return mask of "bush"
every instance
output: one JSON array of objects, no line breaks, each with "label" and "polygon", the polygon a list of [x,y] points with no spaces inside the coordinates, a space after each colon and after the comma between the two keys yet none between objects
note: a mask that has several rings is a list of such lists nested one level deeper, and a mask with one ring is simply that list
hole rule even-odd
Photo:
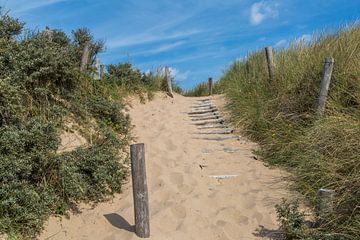
[{"label": "bush", "polygon": [[[129,160],[125,150],[130,140],[130,118],[123,114],[124,106],[121,102],[121,96],[115,100],[92,84],[92,79],[86,74],[79,73],[80,60],[78,55],[82,50],[84,39],[91,42],[93,59],[102,48],[101,42],[94,40],[88,30],[78,30],[74,32],[73,41],[60,30],[52,30],[52,38],[42,32],[33,32],[19,36],[22,31],[23,23],[4,14],[0,19],[0,184],[0,233],[4,233],[17,237],[35,237],[50,214],[66,214],[67,210],[75,207],[79,201],[96,202],[107,199],[113,194],[121,191],[121,186],[127,174],[127,169],[122,165]],[[88,144],[73,151],[61,153],[57,152],[60,145],[60,133],[66,129],[64,122],[68,118],[77,120],[77,125],[90,128],[92,141]]]}]

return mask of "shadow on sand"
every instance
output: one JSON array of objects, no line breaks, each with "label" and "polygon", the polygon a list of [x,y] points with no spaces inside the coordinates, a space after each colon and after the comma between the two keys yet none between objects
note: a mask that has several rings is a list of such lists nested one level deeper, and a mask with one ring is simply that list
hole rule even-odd
[{"label": "shadow on sand", "polygon": [[123,217],[115,213],[110,213],[112,214],[105,214],[104,216],[114,227],[125,230],[131,232],[135,232],[135,226],[130,225]]},{"label": "shadow on sand", "polygon": [[279,230],[274,230],[268,229],[263,226],[259,225],[260,228],[256,229],[256,232],[252,234],[257,237],[265,237],[272,240],[285,240],[285,237],[283,233]]}]

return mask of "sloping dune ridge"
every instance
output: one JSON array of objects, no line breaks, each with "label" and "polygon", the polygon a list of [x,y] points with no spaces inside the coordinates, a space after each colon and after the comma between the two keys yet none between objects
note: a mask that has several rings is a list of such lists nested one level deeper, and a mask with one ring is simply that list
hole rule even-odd
[{"label": "sloping dune ridge", "polygon": [[[261,161],[256,160],[252,151],[256,148],[255,144],[243,137],[224,139],[225,135],[207,134],[208,130],[200,129],[194,123],[188,113],[205,98],[193,98],[177,95],[172,99],[163,94],[157,94],[153,100],[145,104],[141,104],[134,100],[131,104],[129,111],[134,127],[134,134],[137,143],[145,143],[147,176],[149,195],[151,239],[158,240],[222,239],[227,240],[250,239],[276,239],[278,226],[276,221],[275,204],[280,203],[282,197],[287,198],[291,197],[283,178],[287,174],[280,170],[267,168]],[[50,218],[46,225],[39,239],[103,239],[107,240],[118,239],[124,240],[131,239],[138,239],[134,232],[134,219],[131,181],[124,186],[123,193],[116,195],[114,199],[108,202],[101,203],[94,207],[84,204],[80,206],[81,214],[71,214],[69,218]],[[222,111],[225,102],[222,96],[213,96],[210,101]],[[235,133],[230,136],[240,136]]]}]

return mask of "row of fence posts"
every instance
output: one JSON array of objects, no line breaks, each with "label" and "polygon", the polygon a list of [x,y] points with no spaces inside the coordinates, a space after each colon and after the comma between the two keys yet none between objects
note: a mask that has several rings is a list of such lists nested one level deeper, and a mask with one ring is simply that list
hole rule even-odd
[{"label": "row of fence posts", "polygon": [[[316,113],[319,118],[323,115],[326,106],[326,102],[329,90],[332,73],[335,61],[333,57],[325,58],[323,69],[323,73],[320,85],[320,90],[316,105]],[[335,190],[327,189],[321,188],[323,189],[318,190],[318,204],[317,211],[318,221],[322,221],[327,216],[333,212],[333,203],[335,194]],[[276,73],[276,66],[274,60],[274,51],[272,47],[266,47],[265,50],[268,72],[270,81],[274,80]]]}]

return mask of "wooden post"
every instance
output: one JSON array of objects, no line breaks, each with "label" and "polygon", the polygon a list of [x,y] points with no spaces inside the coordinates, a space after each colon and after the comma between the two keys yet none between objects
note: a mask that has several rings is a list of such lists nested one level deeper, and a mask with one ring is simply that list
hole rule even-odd
[{"label": "wooden post", "polygon": [[167,67],[165,67],[165,75],[167,83],[168,95],[173,98],[174,98],[172,87],[172,80],[170,74],[169,68]]},{"label": "wooden post", "polygon": [[100,62],[98,58],[96,58],[96,62],[95,67],[96,68],[94,78],[95,80],[99,80],[100,78]]},{"label": "wooden post", "polygon": [[326,189],[320,189],[318,192],[318,210],[317,214],[320,221],[327,217],[329,214],[333,213],[333,203],[335,192],[334,190]]},{"label": "wooden post", "polygon": [[106,65],[102,64],[100,66],[100,78],[103,78],[105,73],[105,66]]},{"label": "wooden post", "polygon": [[130,146],[131,160],[132,183],[133,187],[134,208],[135,218],[135,232],[139,238],[149,238],[150,236],[149,212],[148,195],[146,175],[145,162],[145,152],[144,143],[134,144]]},{"label": "wooden post", "polygon": [[211,96],[213,92],[213,80],[210,76],[208,80],[209,90],[209,96]]},{"label": "wooden post", "polygon": [[81,63],[80,71],[83,72],[85,72],[86,71],[90,55],[90,42],[87,42],[85,45],[83,52]]},{"label": "wooden post", "polygon": [[320,117],[322,115],[325,109],[326,102],[328,94],[330,84],[333,68],[334,63],[334,59],[332,58],[326,58],[324,63],[323,76],[320,87],[320,90],[319,97],[317,105],[317,113]]},{"label": "wooden post", "polygon": [[269,75],[270,80],[271,79],[273,79],[274,75],[274,71],[275,67],[273,53],[273,48],[269,46],[265,48],[267,63]]}]

